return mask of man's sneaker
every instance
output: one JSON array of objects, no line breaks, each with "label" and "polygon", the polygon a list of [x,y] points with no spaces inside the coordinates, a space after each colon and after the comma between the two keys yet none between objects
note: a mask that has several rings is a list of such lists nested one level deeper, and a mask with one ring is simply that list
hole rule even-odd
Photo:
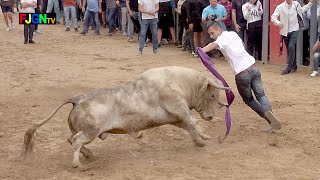
[{"label": "man's sneaker", "polygon": [[195,52],[193,51],[190,53],[193,55],[195,55]]},{"label": "man's sneaker", "polygon": [[139,50],[137,54],[137,56],[141,56],[142,54],[142,50]]},{"label": "man's sneaker", "polygon": [[277,130],[281,129],[281,126],[279,121],[278,120],[271,111],[267,111],[266,113],[265,111],[265,117],[268,122],[269,122],[269,127],[265,130],[268,131]]},{"label": "man's sneaker", "polygon": [[35,30],[37,31],[34,31],[34,34],[42,34],[39,30]]},{"label": "man's sneaker", "polygon": [[133,42],[133,37],[128,37],[127,41],[132,42]]},{"label": "man's sneaker", "polygon": [[35,44],[36,43],[32,40],[29,40],[30,45],[31,44]]},{"label": "man's sneaker", "polygon": [[158,49],[153,49],[153,53],[156,54],[158,53]]},{"label": "man's sneaker", "polygon": [[66,28],[65,31],[70,31],[70,28]]},{"label": "man's sneaker", "polygon": [[318,71],[313,71],[311,75],[309,76],[314,77],[318,75]]},{"label": "man's sneaker", "polygon": [[123,36],[127,36],[127,33],[125,32],[122,33]]},{"label": "man's sneaker", "polygon": [[29,42],[26,40],[25,39],[24,44],[27,44]]},{"label": "man's sneaker", "polygon": [[6,30],[7,32],[10,31],[10,27],[7,27]]}]

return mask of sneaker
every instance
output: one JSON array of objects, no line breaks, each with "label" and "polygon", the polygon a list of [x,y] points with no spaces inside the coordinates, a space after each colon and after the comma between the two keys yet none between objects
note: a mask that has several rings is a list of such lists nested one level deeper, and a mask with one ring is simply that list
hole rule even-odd
[{"label": "sneaker", "polygon": [[143,54],[142,51],[143,50],[139,50],[137,54],[137,56],[141,56]]},{"label": "sneaker", "polygon": [[24,44],[27,44],[29,42],[26,40],[25,39]]},{"label": "sneaker", "polygon": [[129,42],[133,42],[133,37],[128,37],[127,41]]},{"label": "sneaker", "polygon": [[195,55],[195,52],[193,51],[190,53],[193,55]]},{"label": "sneaker", "polygon": [[127,36],[127,33],[125,32],[122,33],[123,36]]},{"label": "sneaker", "polygon": [[156,54],[158,53],[158,49],[153,49],[153,53]]},{"label": "sneaker", "polygon": [[70,28],[66,28],[65,31],[70,31]]},{"label": "sneaker", "polygon": [[10,27],[7,27],[6,30],[7,32],[10,31]]},{"label": "sneaker", "polygon": [[292,70],[287,68],[285,69],[281,72],[281,75],[289,74],[291,71]]},{"label": "sneaker", "polygon": [[265,111],[265,117],[268,122],[269,122],[269,126],[266,131],[278,130],[282,128],[281,127],[280,123],[273,113],[271,111],[267,111],[266,113]]},{"label": "sneaker", "polygon": [[35,30],[37,31],[34,31],[34,34],[42,34],[39,30]]},{"label": "sneaker", "polygon": [[29,40],[30,45],[31,44],[35,44],[36,43],[32,40]]},{"label": "sneaker", "polygon": [[318,71],[313,71],[311,75],[309,76],[314,77],[318,75]]}]

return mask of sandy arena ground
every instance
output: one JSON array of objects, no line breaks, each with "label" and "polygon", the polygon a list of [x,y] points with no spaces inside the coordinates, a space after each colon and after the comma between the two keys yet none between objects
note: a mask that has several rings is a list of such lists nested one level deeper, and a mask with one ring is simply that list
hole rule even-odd
[{"label": "sandy arena ground", "polygon": [[144,131],[143,139],[134,139],[128,135],[111,135],[104,141],[97,139],[87,146],[96,156],[95,161],[88,161],[81,156],[81,162],[87,166],[81,169],[72,169],[72,148],[66,140],[70,133],[67,123],[67,117],[72,105],[67,105],[59,111],[53,119],[39,129],[35,137],[35,153],[29,160],[23,161],[18,158],[21,152],[24,134],[28,127],[48,116],[52,110],[68,97],[88,92],[97,88],[119,86],[134,78],[140,73],[151,68],[172,65],[192,68],[211,76],[199,59],[168,45],[161,48],[159,55],[153,55],[150,43],[141,57],[136,56],[138,44],[128,42],[119,32],[111,37],[107,36],[107,29],[102,29],[101,36],[94,36],[92,31],[84,37],[73,31],[65,32],[63,25],[49,26],[39,26],[43,34],[34,36],[35,45],[23,45],[23,26],[16,25],[16,29],[6,33],[3,17],[0,21],[0,126],[0,179],[130,179],[276,179],[320,179],[320,145],[319,135],[320,131],[319,110],[320,85],[319,77],[313,78],[309,77],[311,71],[309,67],[301,68],[295,73],[284,76],[279,75],[283,66],[262,64],[258,64],[262,73],[264,86],[275,113],[281,121],[283,127],[281,131],[270,133],[263,132],[266,122],[245,105],[238,94],[232,73],[227,62],[223,60],[215,60],[215,67],[226,79],[234,91],[236,98],[231,108],[233,122],[231,133],[224,143],[218,144],[217,137],[225,133],[224,109],[220,109],[214,121],[206,122],[200,119],[199,115],[194,113],[206,133],[211,135],[212,139],[207,141],[207,146],[203,148],[195,147],[186,131],[172,126],[164,126]]}]

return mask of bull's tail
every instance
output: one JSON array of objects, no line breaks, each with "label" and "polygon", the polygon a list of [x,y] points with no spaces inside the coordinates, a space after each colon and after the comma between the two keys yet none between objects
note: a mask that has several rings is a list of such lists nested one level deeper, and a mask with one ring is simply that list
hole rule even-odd
[{"label": "bull's tail", "polygon": [[69,103],[72,103],[73,105],[74,106],[80,103],[84,98],[84,96],[80,95],[81,96],[76,96],[69,99],[62,104],[58,107],[46,118],[40,122],[34,125],[27,130],[24,136],[24,140],[22,156],[25,156],[29,154],[33,151],[34,142],[33,141],[33,137],[36,130],[51,119],[56,113],[60,108]]}]

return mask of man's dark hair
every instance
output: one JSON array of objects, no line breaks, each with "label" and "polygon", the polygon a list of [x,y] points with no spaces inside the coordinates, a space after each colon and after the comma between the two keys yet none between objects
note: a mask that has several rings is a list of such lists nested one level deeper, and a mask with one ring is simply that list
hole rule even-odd
[{"label": "man's dark hair", "polygon": [[218,28],[222,29],[222,27],[220,23],[215,21],[211,22],[210,22],[207,27],[208,30],[211,26],[212,27],[215,29],[219,29]]}]

